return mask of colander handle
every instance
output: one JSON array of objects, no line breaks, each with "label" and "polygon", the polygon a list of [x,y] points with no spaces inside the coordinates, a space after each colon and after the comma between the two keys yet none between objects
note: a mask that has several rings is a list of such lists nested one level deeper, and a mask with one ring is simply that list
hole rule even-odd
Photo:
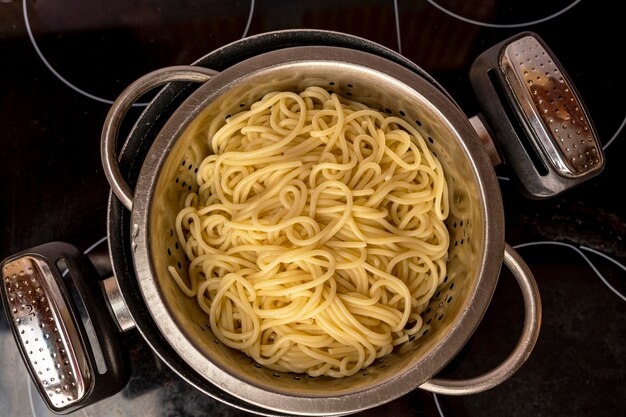
[{"label": "colander handle", "polygon": [[117,197],[128,210],[132,210],[133,198],[133,192],[121,172],[118,161],[117,146],[119,130],[123,119],[129,109],[142,95],[151,90],[169,83],[180,81],[185,82],[204,83],[218,73],[213,70],[197,66],[172,66],[162,68],[151,72],[141,77],[129,85],[117,98],[110,109],[104,123],[101,139],[101,155],[104,172],[113,191]]},{"label": "colander handle", "polygon": [[523,296],[525,311],[525,318],[521,336],[517,344],[505,361],[492,370],[478,377],[457,380],[438,378],[433,378],[419,387],[425,390],[439,394],[452,395],[466,395],[479,393],[491,389],[507,380],[519,369],[528,358],[536,343],[539,333],[541,321],[541,303],[540,294],[532,273],[526,264],[517,252],[505,243],[504,264],[511,270],[519,285]]}]

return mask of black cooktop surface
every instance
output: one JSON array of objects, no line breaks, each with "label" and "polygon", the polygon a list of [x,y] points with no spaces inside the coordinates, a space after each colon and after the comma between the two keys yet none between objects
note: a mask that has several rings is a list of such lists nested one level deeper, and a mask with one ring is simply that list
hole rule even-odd
[{"label": "black cooktop surface", "polygon": [[[393,0],[253,1],[165,1],[129,2],[120,0],[79,2],[55,0],[45,2],[0,0],[0,109],[2,156],[0,175],[0,258],[42,243],[58,240],[72,243],[85,252],[107,273],[107,202],[109,190],[100,162],[100,132],[111,103],[127,84],[151,70],[170,65],[192,63],[213,50],[244,37],[275,30],[304,28],[332,30],[364,37],[398,52],[432,75],[471,117],[479,111],[468,77],[470,65],[485,48],[527,29],[540,35],[554,51],[576,85],[592,117],[607,158],[603,173],[578,187],[549,200],[527,200],[514,186],[506,166],[496,167],[504,202],[507,241],[524,257],[538,282],[543,304],[543,321],[538,343],[522,369],[499,386],[481,394],[465,396],[435,395],[420,389],[361,415],[420,416],[626,416],[626,210],[623,205],[624,176],[619,155],[626,152],[626,84],[616,60],[626,40],[626,31],[621,14],[611,4],[588,0],[526,1]],[[122,393],[72,414],[79,416],[160,416],[247,415],[213,399],[190,386],[158,358],[135,329],[123,335],[132,357],[132,378]],[[523,319],[523,301],[512,275],[504,269],[489,309],[469,343],[439,375],[451,378],[473,377],[494,367],[506,357],[518,338]],[[4,315],[0,313],[0,416],[50,416],[27,377]],[[135,120],[143,109],[140,105],[129,112],[128,119]]]}]

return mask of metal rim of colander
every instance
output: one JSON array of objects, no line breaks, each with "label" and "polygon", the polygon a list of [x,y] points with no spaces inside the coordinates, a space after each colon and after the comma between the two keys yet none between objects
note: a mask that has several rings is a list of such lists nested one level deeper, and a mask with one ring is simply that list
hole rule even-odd
[{"label": "metal rim of colander", "polygon": [[[470,337],[487,308],[496,285],[504,251],[504,223],[501,197],[493,167],[481,143],[467,118],[453,101],[426,79],[386,59],[363,52],[334,47],[297,47],[270,52],[254,57],[228,68],[195,91],[171,117],[156,138],[141,169],[135,192],[131,216],[133,260],[138,283],[149,312],[161,332],[184,361],[211,383],[246,402],[271,410],[302,415],[316,415],[347,414],[379,405],[405,394],[430,379],[452,359]],[[157,283],[155,267],[152,260],[155,255],[151,238],[150,223],[151,210],[157,202],[153,201],[154,192],[162,168],[178,138],[206,104],[235,84],[243,82],[254,74],[283,66],[292,66],[300,69],[315,65],[329,65],[338,68],[356,68],[363,73],[423,97],[425,101],[455,133],[475,176],[482,219],[483,250],[479,259],[479,276],[463,310],[444,339],[430,350],[428,354],[419,364],[372,387],[353,392],[321,396],[316,394],[295,396],[273,391],[257,384],[236,378],[224,371],[220,365],[209,360],[187,339],[184,332],[168,312]]]}]

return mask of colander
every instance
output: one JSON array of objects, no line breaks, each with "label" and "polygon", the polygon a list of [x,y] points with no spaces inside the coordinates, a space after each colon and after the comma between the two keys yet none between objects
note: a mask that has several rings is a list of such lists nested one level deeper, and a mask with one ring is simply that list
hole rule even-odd
[{"label": "colander", "polygon": [[[260,35],[247,43],[246,55],[217,72],[198,66],[176,66],[154,71],[129,86],[112,106],[103,129],[102,152],[104,168],[115,196],[110,201],[109,245],[116,278],[104,281],[103,289],[120,331],[135,324],[158,354],[194,386],[224,402],[255,413],[270,415],[345,415],[384,404],[419,387],[448,395],[472,394],[492,388],[510,377],[530,355],[538,336],[541,318],[540,297],[530,269],[504,240],[504,212],[493,163],[502,158],[516,169],[525,194],[544,199],[597,175],[605,162],[589,117],[568,78],[543,42],[533,33],[523,33],[492,48],[479,58],[472,78],[489,104],[483,115],[469,119],[432,77],[381,47],[347,35],[317,31],[285,32]],[[449,188],[450,215],[446,223],[451,238],[447,275],[423,315],[424,325],[417,336],[353,376],[344,378],[312,377],[266,369],[243,354],[225,346],[212,334],[208,318],[193,298],[185,297],[170,277],[167,267],[174,266],[185,280],[189,262],[176,237],[174,222],[188,192],[198,189],[194,174],[209,150],[204,138],[229,116],[246,109],[270,90],[300,91],[311,86],[319,86],[408,121],[425,137],[444,168]],[[5,307],[30,374],[53,412],[70,412],[110,394],[127,382],[123,355],[115,348],[110,331],[95,323],[92,337],[77,313],[67,314],[75,304],[84,305],[84,315],[96,318],[91,301],[99,290],[79,288],[83,300],[74,300],[61,275],[57,259],[69,259],[70,276],[86,275],[83,258],[70,245],[54,244],[25,251],[3,262]],[[526,313],[521,338],[505,362],[487,374],[466,380],[447,380],[434,377],[458,352],[476,329],[493,295],[502,263],[511,269],[522,291]],[[177,81],[201,83],[164,121],[145,156],[130,169],[138,170],[137,183],[129,186],[118,164],[117,137],[121,121],[133,102],[150,89]],[[58,372],[44,371],[29,352],[36,342],[42,344],[53,362],[56,357],[67,358]],[[56,342],[34,341],[28,329],[33,326],[31,317],[37,317],[36,328],[47,330],[50,323],[66,323],[53,328]],[[341,42],[289,42],[288,39],[311,39],[321,35]],[[44,292],[46,296],[24,303],[23,296]],[[138,122],[130,137],[148,130]],[[569,111],[575,122],[554,119]],[[572,134],[561,141],[558,132],[569,128]],[[227,47],[231,54],[241,48],[242,42]],[[537,105],[552,98],[548,111]],[[492,135],[507,137],[493,146]],[[75,385],[60,384],[60,379],[71,380]],[[132,143],[122,151],[128,156]],[[555,105],[556,97],[567,97]]]}]

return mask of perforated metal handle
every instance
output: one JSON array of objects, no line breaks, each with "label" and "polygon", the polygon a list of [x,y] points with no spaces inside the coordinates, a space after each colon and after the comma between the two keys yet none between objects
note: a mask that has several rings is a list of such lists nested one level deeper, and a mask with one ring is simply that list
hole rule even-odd
[{"label": "perforated metal handle", "polygon": [[118,164],[117,149],[118,134],[123,118],[132,105],[145,93],[157,87],[176,81],[203,83],[207,81],[218,72],[203,67],[187,66],[172,66],[153,71],[136,80],[123,91],[114,102],[105,121],[101,138],[101,154],[104,172],[111,187],[116,196],[128,210],[132,210],[133,192],[122,174]]},{"label": "perforated metal handle", "polygon": [[[7,317],[19,350],[34,383],[50,410],[59,414],[69,413],[115,393],[122,389],[129,380],[129,358],[122,348],[118,332],[108,312],[103,294],[99,287],[96,271],[87,258],[73,246],[59,241],[36,247],[8,258],[1,264],[2,278],[1,293]],[[69,273],[66,280],[63,275],[60,261]]]},{"label": "perforated metal handle", "polygon": [[518,180],[518,184],[527,195],[534,198],[548,198],[567,190],[599,174],[603,169],[605,162],[602,148],[588,111],[570,79],[554,54],[535,33],[524,32],[491,48],[478,57],[472,67],[470,77],[482,110],[482,114],[492,132],[505,160],[512,168]]},{"label": "perforated metal handle", "polygon": [[519,285],[523,296],[525,311],[525,318],[522,333],[514,349],[505,360],[496,368],[480,376],[468,379],[452,380],[454,379],[433,378],[419,387],[431,392],[449,395],[464,395],[480,393],[495,387],[507,380],[521,367],[531,354],[538,338],[541,321],[541,303],[540,294],[532,273],[526,264],[516,251],[507,244],[505,245],[504,264],[511,270]]}]

